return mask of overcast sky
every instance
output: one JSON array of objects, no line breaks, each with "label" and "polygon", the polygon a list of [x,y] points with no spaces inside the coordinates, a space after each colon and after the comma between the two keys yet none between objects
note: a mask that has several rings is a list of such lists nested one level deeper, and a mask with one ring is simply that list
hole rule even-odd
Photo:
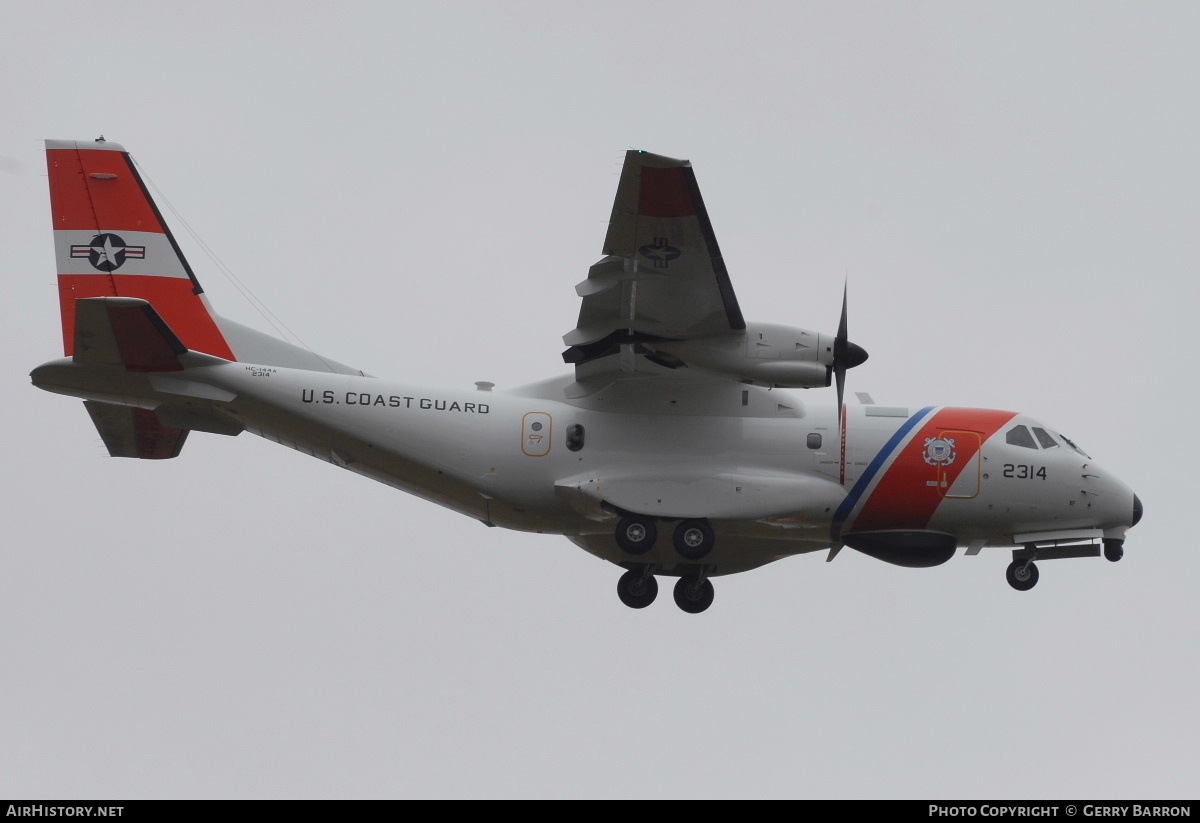
[{"label": "overcast sky", "polygon": [[[0,499],[0,797],[693,797],[1194,798],[1199,794],[1200,556],[1196,534],[1200,198],[1200,6],[1194,3],[315,3],[5,2],[0,36],[0,234],[6,250],[0,376],[8,432]],[[573,287],[598,257],[625,149],[691,158],[746,318],[835,331],[844,276],[849,276],[851,337],[872,354],[848,383],[882,403],[970,405],[1027,411],[1069,435],[1138,493],[1147,511],[1118,565],[1096,559],[1046,562],[1035,590],[1017,594],[1003,580],[1010,553],[996,548],[925,571],[892,567],[851,551],[794,558],[716,582],[716,603],[702,616],[683,615],[665,591],[650,609],[630,611],[615,596],[619,570],[558,537],[502,532],[252,436],[191,435],[179,460],[112,460],[79,402],[31,388],[28,371],[62,354],[42,139],[100,136],[120,142],[221,262],[314,350],[383,377],[506,388],[563,372],[561,339],[579,311]],[[169,211],[167,215],[219,312],[267,330],[266,324]],[[833,402],[833,390],[812,390],[806,402]]]}]

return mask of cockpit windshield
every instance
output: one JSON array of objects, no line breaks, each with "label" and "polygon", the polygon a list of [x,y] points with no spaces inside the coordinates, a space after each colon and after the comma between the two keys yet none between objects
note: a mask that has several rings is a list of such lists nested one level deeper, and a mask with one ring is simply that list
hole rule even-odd
[{"label": "cockpit windshield", "polygon": [[1037,449],[1038,447],[1028,428],[1024,425],[1018,425],[1009,430],[1006,434],[1006,444],[1032,449]]},{"label": "cockpit windshield", "polygon": [[1021,424],[1013,427],[1006,432],[1005,440],[1008,445],[1035,450],[1057,448],[1061,443],[1081,455],[1090,459],[1089,455],[1068,438],[1052,430],[1037,425],[1029,426]]},{"label": "cockpit windshield", "polygon": [[1049,433],[1043,428],[1034,426],[1032,430],[1042,448],[1055,448],[1059,445]]}]

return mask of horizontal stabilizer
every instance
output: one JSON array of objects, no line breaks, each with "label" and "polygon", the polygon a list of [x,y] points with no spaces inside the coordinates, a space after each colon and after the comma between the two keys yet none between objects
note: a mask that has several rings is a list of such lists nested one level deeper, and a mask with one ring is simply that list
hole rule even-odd
[{"label": "horizontal stabilizer", "polygon": [[98,297],[76,300],[73,358],[76,362],[91,365],[123,366],[127,371],[142,372],[182,371],[184,367],[179,358],[187,349],[148,301],[136,298]]},{"label": "horizontal stabilizer", "polygon": [[164,426],[151,410],[88,400],[84,404],[109,452],[110,456],[146,459],[169,459],[179,455],[189,430]]}]

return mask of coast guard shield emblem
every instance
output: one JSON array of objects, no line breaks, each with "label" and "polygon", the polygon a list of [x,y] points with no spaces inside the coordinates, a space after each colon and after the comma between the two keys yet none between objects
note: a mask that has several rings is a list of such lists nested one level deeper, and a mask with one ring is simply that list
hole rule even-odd
[{"label": "coast guard shield emblem", "polygon": [[945,467],[953,464],[957,456],[955,450],[955,440],[950,438],[925,438],[925,448],[923,456],[926,463],[940,467]]}]

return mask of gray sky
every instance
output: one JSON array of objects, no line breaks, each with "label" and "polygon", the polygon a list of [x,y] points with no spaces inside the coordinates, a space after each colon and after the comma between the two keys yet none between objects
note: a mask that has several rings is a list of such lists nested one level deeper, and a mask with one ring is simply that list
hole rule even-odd
[{"label": "gray sky", "polygon": [[[0,511],[9,535],[0,556],[0,797],[649,796],[1195,798],[1199,792],[1200,563],[1194,531],[1200,244],[1200,7],[1193,3],[259,3],[7,2],[0,34],[0,234],[8,251],[0,363],[8,436]],[[111,460],[79,402],[32,389],[28,370],[62,353],[42,140],[103,135],[123,144],[223,263],[315,350],[384,377],[509,387],[562,372],[560,336],[575,325],[574,286],[598,257],[623,153],[631,146],[692,160],[746,317],[834,331],[843,277],[850,275],[850,335],[872,354],[849,382],[884,403],[976,405],[1025,411],[1064,431],[1136,490],[1147,509],[1120,562],[1045,562],[1037,589],[1019,595],[1003,581],[1008,552],[994,549],[929,570],[896,569],[852,552],[794,558],[717,582],[716,604],[702,616],[683,615],[666,595],[644,612],[625,609],[614,594],[619,570],[557,538],[496,530],[259,439],[193,434],[177,461]],[[267,327],[168,212],[216,309],[240,321]]]}]

